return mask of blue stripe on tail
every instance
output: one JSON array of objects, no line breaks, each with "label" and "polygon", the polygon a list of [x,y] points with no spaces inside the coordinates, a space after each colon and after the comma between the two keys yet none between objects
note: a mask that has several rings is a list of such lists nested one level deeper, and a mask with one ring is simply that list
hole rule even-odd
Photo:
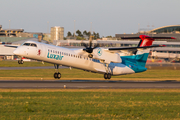
[{"label": "blue stripe on tail", "polygon": [[122,62],[124,64],[132,69],[137,73],[138,72],[142,72],[147,70],[147,68],[145,68],[146,63],[149,53],[143,53],[145,54],[141,54],[129,56],[121,56]]}]

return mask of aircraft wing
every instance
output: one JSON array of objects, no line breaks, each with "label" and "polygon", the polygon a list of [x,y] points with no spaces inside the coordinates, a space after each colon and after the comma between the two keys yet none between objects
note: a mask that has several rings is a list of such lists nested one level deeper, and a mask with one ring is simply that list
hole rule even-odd
[{"label": "aircraft wing", "polygon": [[8,47],[17,48],[19,46],[9,45],[5,45],[3,46]]},{"label": "aircraft wing", "polygon": [[109,51],[118,50],[126,50],[139,49],[144,49],[156,47],[165,47],[165,45],[153,45],[151,46],[136,47],[129,47],[115,48],[108,48]]}]

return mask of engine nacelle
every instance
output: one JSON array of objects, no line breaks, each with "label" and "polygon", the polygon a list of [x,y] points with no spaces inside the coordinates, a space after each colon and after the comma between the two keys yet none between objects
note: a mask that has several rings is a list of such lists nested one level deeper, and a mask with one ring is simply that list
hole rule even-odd
[{"label": "engine nacelle", "polygon": [[104,61],[104,62],[109,64],[109,63],[113,62],[114,63],[121,63],[122,61],[122,60],[119,54],[117,53],[112,53],[105,49],[100,48],[96,48],[95,50],[94,48],[92,55],[93,53],[93,58],[95,59],[99,59]]}]

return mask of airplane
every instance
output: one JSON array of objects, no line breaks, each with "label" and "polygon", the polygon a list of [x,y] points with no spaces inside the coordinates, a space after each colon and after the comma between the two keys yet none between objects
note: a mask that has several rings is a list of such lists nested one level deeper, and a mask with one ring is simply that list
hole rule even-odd
[{"label": "airplane", "polygon": [[[150,48],[155,47],[164,47],[164,45],[152,45],[153,41],[156,39],[176,39],[172,37],[152,37],[145,35],[141,35],[138,37],[124,37],[120,39],[140,39],[140,41],[137,47],[129,47],[111,48],[107,48],[99,47],[99,43],[93,47],[92,46],[92,40],[90,40],[89,45],[89,47],[87,44],[83,43],[82,44],[85,48],[72,49],[43,43],[32,41],[28,41],[24,42],[21,46],[17,47],[13,52],[15,56],[16,55],[23,57],[41,61],[50,63],[54,64],[56,71],[54,74],[54,78],[56,79],[60,79],[62,74],[58,71],[59,65],[67,66],[80,69],[91,72],[104,74],[104,79],[111,79],[112,74],[113,75],[120,75],[136,73],[142,72],[147,70],[147,68],[145,68],[146,62],[149,54]],[[132,55],[125,55],[122,53],[131,51]],[[23,64],[23,60],[22,59],[18,61],[19,64]]]}]

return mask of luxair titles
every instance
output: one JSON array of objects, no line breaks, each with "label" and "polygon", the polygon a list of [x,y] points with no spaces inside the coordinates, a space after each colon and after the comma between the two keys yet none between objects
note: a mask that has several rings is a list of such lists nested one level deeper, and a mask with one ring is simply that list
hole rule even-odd
[{"label": "luxair titles", "polygon": [[51,55],[48,51],[47,58],[59,60],[63,60],[61,59],[65,56],[61,56],[61,52],[60,55],[52,54]]}]

